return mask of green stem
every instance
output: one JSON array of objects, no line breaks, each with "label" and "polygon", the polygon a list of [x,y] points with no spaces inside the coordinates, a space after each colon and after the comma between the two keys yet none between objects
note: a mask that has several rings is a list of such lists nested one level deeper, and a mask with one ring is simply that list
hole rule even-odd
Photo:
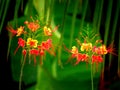
[{"label": "green stem", "polygon": [[[60,39],[59,46],[61,46],[64,38],[64,28],[67,14],[67,10],[69,5],[69,0],[66,0],[64,12],[63,20],[61,26],[61,38]],[[61,59],[62,48],[58,48],[58,62],[60,62],[59,65],[62,66]]]},{"label": "green stem", "polygon": [[1,15],[0,20],[2,17],[2,13],[4,9],[3,9],[5,5],[3,4],[5,4],[5,0],[0,0],[2,1],[2,5],[0,4],[1,5],[0,8],[1,8],[0,11],[0,17]]},{"label": "green stem", "polygon": [[14,25],[12,26],[17,25],[17,23],[18,11],[20,6],[21,0],[16,0],[16,2],[14,14]]},{"label": "green stem", "polygon": [[93,67],[91,63],[91,84],[92,90],[94,90],[94,86],[93,79]]},{"label": "green stem", "polygon": [[25,60],[26,56],[25,56],[23,61],[22,64],[21,68],[20,73],[19,86],[19,90],[23,90],[21,89],[22,83],[23,70],[25,64]]},{"label": "green stem", "polygon": [[71,28],[70,39],[69,48],[71,48],[73,39],[74,33],[75,24],[77,12],[78,4],[79,4],[78,1],[80,0],[77,0],[75,3],[73,15],[72,20],[72,24]]},{"label": "green stem", "polygon": [[[50,2],[48,3],[47,10],[46,14],[47,13],[46,19],[46,23],[49,24],[50,26],[51,22],[51,21],[53,17],[53,12],[54,0],[50,0]],[[47,1],[46,0],[46,2],[47,2]],[[48,23],[48,22],[49,22],[50,23]]]},{"label": "green stem", "polygon": [[39,90],[39,85],[41,81],[41,78],[42,68],[39,64],[37,67],[37,81],[36,90]]},{"label": "green stem", "polygon": [[9,1],[11,0],[7,0],[6,3],[4,10],[3,16],[1,21],[0,28],[0,34],[4,23],[4,22],[6,15],[9,4]]},{"label": "green stem", "polygon": [[107,19],[106,17],[105,28],[105,32],[104,42],[105,46],[107,43],[109,30],[110,22],[112,9],[112,1],[114,0],[110,0],[109,3],[107,13],[107,17],[106,15]]},{"label": "green stem", "polygon": [[93,24],[93,29],[96,33],[97,29],[96,31],[97,27],[96,28],[98,21],[99,8],[99,4],[100,4],[99,0],[96,0],[96,4],[94,13]]},{"label": "green stem", "polygon": [[100,8],[99,13],[98,21],[97,32],[99,32],[100,28],[101,18],[102,14],[103,4],[104,0],[101,0]]},{"label": "green stem", "polygon": [[[88,5],[88,0],[86,0],[85,4],[83,8],[83,13],[80,25],[80,27],[79,31],[81,31],[83,27],[84,23],[84,20],[85,18]],[[80,38],[80,35],[78,33],[78,38]]]},{"label": "green stem", "polygon": [[[108,5],[107,12],[106,18],[107,16],[105,23],[105,29],[104,40],[104,44],[107,45],[107,43],[109,31],[110,22],[112,9],[112,4],[113,0],[110,0]],[[104,69],[104,65],[105,65],[103,61],[103,67]],[[103,57],[105,61],[105,56],[103,56]]]},{"label": "green stem", "polygon": [[8,59],[10,50],[12,39],[12,34],[10,32],[9,39],[8,47],[7,54],[7,61]]}]

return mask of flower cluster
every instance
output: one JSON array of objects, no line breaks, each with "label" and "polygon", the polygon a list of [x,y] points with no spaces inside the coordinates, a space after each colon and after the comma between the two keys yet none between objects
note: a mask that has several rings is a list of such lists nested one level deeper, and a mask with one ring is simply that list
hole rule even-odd
[{"label": "flower cluster", "polygon": [[66,50],[70,53],[71,53],[71,58],[75,58],[75,65],[79,64],[80,62],[84,62],[92,64],[96,64],[96,68],[98,65],[98,64],[103,62],[104,61],[103,59],[103,55],[105,55],[109,53],[116,55],[114,52],[115,49],[113,47],[113,42],[110,46],[106,47],[107,46],[102,43],[102,40],[99,39],[99,37],[95,37],[99,35],[92,32],[88,31],[90,30],[85,30],[84,32],[84,29],[82,33],[80,33],[81,38],[79,39],[81,40],[77,39],[76,40],[78,44],[77,46],[72,46],[72,47],[69,51],[69,49],[65,47]]},{"label": "flower cluster", "polygon": [[[72,46],[72,49],[68,51],[73,55],[70,57],[75,58],[76,58],[76,63],[74,64],[78,64],[81,60],[82,61],[93,64],[93,63],[97,63],[95,64],[99,65],[97,64],[103,62],[103,57],[102,56],[109,53],[114,53],[114,51],[113,47],[111,47],[107,48],[106,46],[101,43],[101,45],[100,46],[94,45],[93,47],[93,44],[89,42],[85,42],[80,44],[80,48],[79,50],[76,46]],[[96,45],[98,43],[96,39]],[[101,41],[100,39],[99,41]]]},{"label": "flower cluster", "polygon": [[53,48],[52,40],[51,36],[53,35],[53,32],[56,32],[54,31],[58,29],[57,25],[53,30],[49,25],[44,24],[38,20],[34,20],[30,21],[26,21],[24,22],[24,26],[21,26],[15,30],[16,29],[14,29],[10,26],[7,27],[7,31],[8,29],[12,34],[12,35],[17,37],[18,39],[18,46],[14,52],[15,55],[16,53],[21,46],[22,48],[22,53],[25,59],[27,54],[30,57],[29,60],[32,56],[34,59],[34,63],[36,63],[36,56],[40,55],[38,56],[42,57],[45,53],[45,51],[48,51],[50,54],[55,55],[55,54],[52,48]]}]

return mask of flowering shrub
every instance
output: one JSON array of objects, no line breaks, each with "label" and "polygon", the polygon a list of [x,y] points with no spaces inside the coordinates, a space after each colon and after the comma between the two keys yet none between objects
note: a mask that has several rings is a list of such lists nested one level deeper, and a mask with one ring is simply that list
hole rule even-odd
[{"label": "flowering shrub", "polygon": [[54,32],[58,29],[58,26],[56,26],[53,30],[51,26],[46,24],[43,22],[39,20],[34,20],[33,17],[31,21],[25,21],[23,26],[21,26],[15,30],[16,29],[14,29],[10,26],[7,27],[7,31],[8,29],[12,34],[12,36],[16,36],[18,39],[18,46],[14,52],[15,55],[20,47],[21,49],[22,47],[22,54],[24,57],[25,60],[27,54],[29,57],[29,58],[33,57],[34,59],[34,63],[36,63],[36,56],[40,56],[41,59],[42,55],[43,57],[46,51],[53,55],[55,55],[54,50],[53,52],[54,48],[52,41],[52,36]]}]

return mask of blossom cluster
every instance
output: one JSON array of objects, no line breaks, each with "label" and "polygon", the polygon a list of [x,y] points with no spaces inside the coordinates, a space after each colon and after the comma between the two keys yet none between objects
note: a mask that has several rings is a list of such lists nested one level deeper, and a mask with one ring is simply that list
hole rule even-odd
[{"label": "blossom cluster", "polygon": [[25,21],[23,26],[21,26],[15,30],[16,29],[14,29],[10,26],[7,27],[7,28],[12,34],[12,36],[14,36],[18,37],[18,46],[14,52],[15,55],[16,53],[21,46],[22,48],[22,53],[25,58],[26,58],[26,55],[30,56],[28,57],[33,57],[34,59],[34,63],[36,63],[36,56],[38,56],[39,54],[40,58],[45,54],[45,51],[48,51],[50,54],[55,55],[54,51],[53,50],[52,38],[50,37],[54,34],[52,33],[56,31],[58,27],[57,26],[53,29],[49,26],[51,25],[48,25],[44,24],[38,20],[33,20],[31,21]]},{"label": "blossom cluster", "polygon": [[[108,51],[105,45],[102,45],[98,47],[94,46],[92,46],[92,43],[82,43],[80,48],[80,52],[79,52],[77,47],[75,46],[73,46],[71,51],[72,55],[72,58],[76,58],[77,60],[76,64],[77,64],[81,61],[89,62],[88,61],[90,57],[89,56],[89,55],[92,51],[92,58],[91,56],[92,60],[92,63],[98,63],[103,62],[102,56],[101,55],[109,53],[108,52]],[[87,53],[83,54],[85,53],[81,53],[85,51]]]},{"label": "blossom cluster", "polygon": [[80,43],[80,42],[77,38],[78,43],[79,41],[79,46],[78,47],[76,46],[72,46],[72,48],[73,49],[69,50],[66,48],[68,52],[72,53],[71,54],[71,57],[76,59],[75,64],[76,65],[80,63],[80,62],[84,62],[94,64],[95,63],[98,67],[98,64],[103,62],[104,60],[103,59],[103,55],[107,55],[105,54],[111,53],[115,55],[116,55],[114,52],[113,44],[112,44],[108,47],[105,46],[107,45],[102,44],[102,40],[96,40],[95,44],[94,45],[90,42],[86,42],[86,41],[82,43]]}]

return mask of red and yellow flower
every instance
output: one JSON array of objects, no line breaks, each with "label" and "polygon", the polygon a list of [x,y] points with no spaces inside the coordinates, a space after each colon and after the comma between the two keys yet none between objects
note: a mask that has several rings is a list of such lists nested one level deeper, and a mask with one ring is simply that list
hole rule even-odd
[{"label": "red and yellow flower", "polygon": [[27,44],[28,46],[36,48],[38,43],[38,41],[34,39],[30,38],[27,39]]},{"label": "red and yellow flower", "polygon": [[24,31],[24,27],[20,26],[17,30],[17,35],[15,36],[20,36]]},{"label": "red and yellow flower", "polygon": [[95,52],[97,54],[102,54],[100,55],[107,54],[108,53],[107,49],[105,45],[103,45],[99,47],[94,46],[93,48],[93,52]]},{"label": "red and yellow flower", "polygon": [[109,53],[113,53],[112,54],[116,55],[114,52],[113,44],[111,44],[108,48],[104,45],[100,43],[102,42],[102,40],[98,40],[94,43],[99,45],[100,44],[102,45],[100,46],[95,45],[97,46],[95,46],[91,45],[93,44],[89,42],[89,43],[86,42],[82,43],[77,39],[76,39],[78,43],[80,46],[80,52],[76,46],[72,46],[72,49],[70,50],[65,47],[66,50],[72,54],[71,58],[72,56],[72,58],[76,58],[76,63],[74,64],[77,64],[82,61],[87,62],[92,64],[95,63],[98,65],[99,63],[103,62],[103,57],[101,56]]},{"label": "red and yellow flower", "polygon": [[75,46],[73,46],[71,51],[72,55],[72,59],[73,58],[78,56],[78,48]]},{"label": "red and yellow flower", "polygon": [[87,51],[92,50],[92,43],[82,43],[81,46],[81,51]]},{"label": "red and yellow flower", "polygon": [[43,29],[44,31],[44,35],[47,36],[51,36],[52,34],[52,30],[46,26],[45,25]]}]

